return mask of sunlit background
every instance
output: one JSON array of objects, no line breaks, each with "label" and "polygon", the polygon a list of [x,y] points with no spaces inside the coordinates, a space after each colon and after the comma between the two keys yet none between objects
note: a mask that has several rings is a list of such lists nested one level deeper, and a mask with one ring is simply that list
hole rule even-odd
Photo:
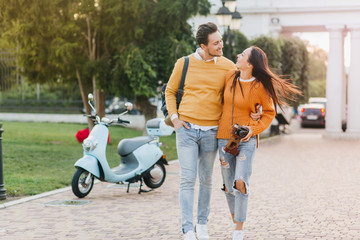
[{"label": "sunlit background", "polygon": [[[306,40],[312,45],[317,46],[323,49],[328,52],[329,50],[329,34],[324,32],[320,32],[316,33],[312,32],[307,32],[303,33],[296,33],[293,35],[298,36],[302,39]],[[345,38],[344,47],[344,63],[347,68],[347,70],[350,65],[350,39],[351,35],[349,32]]]}]

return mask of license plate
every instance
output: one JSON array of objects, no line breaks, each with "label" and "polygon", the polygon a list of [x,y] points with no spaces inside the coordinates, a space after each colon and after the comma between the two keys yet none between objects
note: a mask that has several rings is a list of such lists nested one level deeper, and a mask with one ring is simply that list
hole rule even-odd
[{"label": "license plate", "polygon": [[307,118],[309,120],[317,120],[318,118],[318,116],[316,115],[308,115]]}]

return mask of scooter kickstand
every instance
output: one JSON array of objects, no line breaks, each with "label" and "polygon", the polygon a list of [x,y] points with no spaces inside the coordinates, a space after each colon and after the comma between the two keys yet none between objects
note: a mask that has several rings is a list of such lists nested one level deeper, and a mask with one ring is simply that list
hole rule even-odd
[{"label": "scooter kickstand", "polygon": [[128,183],[127,189],[127,193],[129,193],[130,183]]},{"label": "scooter kickstand", "polygon": [[141,192],[149,192],[152,190],[144,190],[142,189],[143,183],[142,177],[140,180],[140,185],[138,194],[141,194]]}]

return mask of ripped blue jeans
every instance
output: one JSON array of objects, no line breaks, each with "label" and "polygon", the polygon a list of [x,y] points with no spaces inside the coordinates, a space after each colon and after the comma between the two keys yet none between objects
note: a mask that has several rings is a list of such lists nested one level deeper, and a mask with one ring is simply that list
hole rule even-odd
[{"label": "ripped blue jeans", "polygon": [[[224,186],[227,187],[225,193],[228,204],[229,209],[231,214],[234,214],[234,220],[238,222],[245,222],[247,213],[249,192],[249,179],[251,175],[252,171],[252,165],[257,142],[256,137],[251,137],[248,142],[240,142],[239,147],[239,155],[235,157],[231,154],[224,151],[223,148],[227,143],[229,141],[226,139],[218,139],[219,154],[222,174]],[[246,193],[243,193],[236,189],[235,184],[236,180],[242,180],[245,184]]]}]

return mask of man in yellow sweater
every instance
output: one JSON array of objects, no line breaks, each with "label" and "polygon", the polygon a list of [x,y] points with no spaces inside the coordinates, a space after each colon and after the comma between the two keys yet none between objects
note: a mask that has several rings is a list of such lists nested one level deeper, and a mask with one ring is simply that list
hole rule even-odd
[{"label": "man in yellow sweater", "polygon": [[212,184],[212,178],[213,166],[217,151],[217,141],[216,137],[219,121],[222,111],[222,100],[226,73],[236,68],[233,62],[222,56],[223,43],[221,35],[216,25],[209,22],[198,27],[196,38],[197,42],[201,48],[198,48],[195,53],[189,55],[189,64],[184,86],[183,96],[178,110],[176,104],[176,96],[179,86],[184,62],[184,58],[179,59],[176,63],[169,81],[165,92],[168,111],[175,128],[177,149],[178,156],[181,169],[180,189],[179,196],[182,218],[182,230],[184,234],[184,239],[196,240],[194,231],[193,220],[194,187],[198,171],[199,175],[199,188],[196,233],[199,240],[209,239],[207,225],[210,208],[210,203]]}]

